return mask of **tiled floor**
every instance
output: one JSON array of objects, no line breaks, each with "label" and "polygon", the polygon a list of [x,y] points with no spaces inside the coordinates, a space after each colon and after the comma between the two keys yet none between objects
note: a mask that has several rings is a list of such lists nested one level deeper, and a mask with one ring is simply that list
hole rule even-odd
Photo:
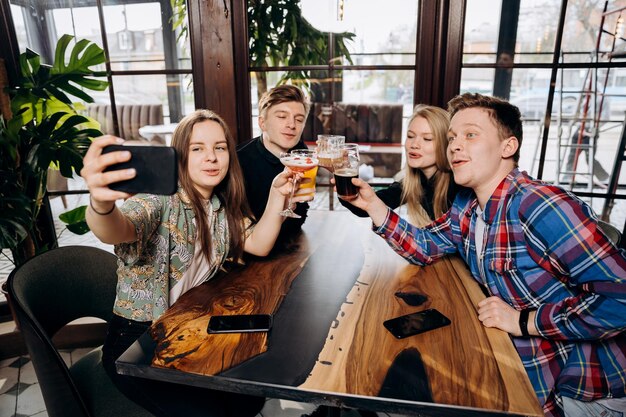
[{"label": "tiled floor", "polygon": [[[21,356],[0,361],[0,416],[5,417],[24,417],[28,416],[47,417],[45,406],[37,380],[32,363],[27,356]],[[92,349],[77,349],[70,351],[62,351],[61,356],[69,366],[91,350]]]}]

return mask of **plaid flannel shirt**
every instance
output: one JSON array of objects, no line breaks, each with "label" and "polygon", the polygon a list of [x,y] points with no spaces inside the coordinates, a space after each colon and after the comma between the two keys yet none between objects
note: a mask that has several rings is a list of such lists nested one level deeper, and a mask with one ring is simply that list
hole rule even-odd
[{"label": "plaid flannel shirt", "polygon": [[626,306],[626,255],[611,243],[598,226],[593,212],[589,206],[563,189],[535,180],[515,168],[499,185],[486,205],[482,215],[486,224],[482,256],[477,260],[475,232],[477,200],[474,193],[470,191],[459,194],[450,210],[444,216],[422,229],[415,228],[389,209],[385,222],[374,231],[383,237],[395,251],[412,263],[426,265],[447,254],[459,253],[469,267],[474,278],[491,294],[501,298],[517,310],[536,309],[535,325],[542,337],[513,337],[514,343],[546,415],[562,416],[560,395],[586,401],[609,397],[626,397]]}]

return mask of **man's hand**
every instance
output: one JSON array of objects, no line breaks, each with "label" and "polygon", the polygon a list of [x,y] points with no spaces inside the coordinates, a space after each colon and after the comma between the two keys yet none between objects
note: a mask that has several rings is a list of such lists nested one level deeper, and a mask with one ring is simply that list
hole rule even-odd
[{"label": "man's hand", "polygon": [[500,298],[496,296],[487,298],[478,303],[478,317],[484,326],[489,327],[494,327],[504,331],[514,336],[521,336],[521,332],[519,326],[519,320],[520,312],[516,310]]},{"label": "man's hand", "polygon": [[386,218],[388,210],[387,205],[377,196],[375,192],[369,184],[359,178],[351,179],[353,184],[358,187],[358,198],[348,201],[353,205],[366,211],[371,218],[375,226],[380,226]]}]

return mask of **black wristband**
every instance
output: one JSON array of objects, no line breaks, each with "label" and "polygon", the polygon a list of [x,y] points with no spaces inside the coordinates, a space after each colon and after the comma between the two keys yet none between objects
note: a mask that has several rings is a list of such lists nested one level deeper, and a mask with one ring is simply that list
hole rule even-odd
[{"label": "black wristband", "polygon": [[90,197],[89,202],[89,204],[92,211],[97,214],[101,216],[105,216],[111,214],[115,208],[116,207],[115,202],[112,207],[109,211],[102,213],[103,212],[98,212],[94,207],[92,203],[92,199]]},{"label": "black wristband", "polygon": [[530,309],[525,309],[520,311],[519,321],[519,325],[522,337],[528,337],[530,336],[528,330],[528,323],[529,315],[531,311]]}]

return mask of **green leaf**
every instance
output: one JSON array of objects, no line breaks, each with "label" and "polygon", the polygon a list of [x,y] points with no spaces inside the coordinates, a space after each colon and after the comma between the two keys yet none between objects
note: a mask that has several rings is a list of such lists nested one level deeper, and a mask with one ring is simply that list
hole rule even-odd
[{"label": "green leaf", "polygon": [[[40,57],[35,51],[27,50],[19,56],[20,74],[8,90],[13,117],[7,121],[0,116],[0,247],[14,249],[29,235],[36,241],[36,226],[35,219],[40,209],[41,198],[45,190],[48,168],[54,164],[64,177],[71,177],[83,167],[83,157],[91,143],[91,138],[101,135],[98,124],[94,120],[77,114],[77,109],[85,109],[84,105],[72,103],[70,97],[77,97],[86,102],[93,102],[88,90],[101,91],[109,87],[107,82],[92,78],[105,76],[106,73],[92,71],[91,66],[103,64],[105,59],[102,49],[91,41],[83,40],[76,43],[66,59],[66,53],[73,37],[64,34],[59,41],[55,50],[55,61],[52,66],[42,64]],[[67,228],[78,233],[84,233],[87,225],[78,220]],[[46,250],[39,245],[36,250]]]},{"label": "green leaf", "polygon": [[86,221],[85,221],[74,224],[71,224],[66,226],[68,230],[78,235],[83,235],[89,232],[91,230],[90,229]]},{"label": "green leaf", "polygon": [[59,215],[59,219],[66,224],[67,229],[76,234],[82,235],[90,231],[89,227],[86,222],[86,210],[87,206],[83,205],[76,208],[67,212],[63,213]]},{"label": "green leaf", "polygon": [[53,68],[55,73],[61,72],[61,66],[64,65],[65,55],[66,50],[69,44],[74,37],[65,33],[58,41],[55,51],[55,58]]},{"label": "green leaf", "polygon": [[63,222],[67,224],[73,224],[85,220],[86,208],[88,206],[84,205],[63,213],[59,215],[59,219]]}]

